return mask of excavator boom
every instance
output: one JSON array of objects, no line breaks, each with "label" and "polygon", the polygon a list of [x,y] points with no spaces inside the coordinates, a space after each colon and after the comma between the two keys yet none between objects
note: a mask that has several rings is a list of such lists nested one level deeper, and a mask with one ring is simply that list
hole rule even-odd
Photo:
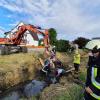
[{"label": "excavator boom", "polygon": [[23,25],[19,27],[17,32],[15,34],[13,38],[9,38],[8,41],[9,43],[17,45],[20,45],[21,42],[24,35],[24,34],[27,30],[32,32],[34,35],[34,33],[37,34],[42,34],[44,38],[43,41],[44,39],[44,45],[48,45],[49,40],[48,35],[48,30],[45,30],[45,32],[40,31],[40,28],[38,27],[36,27],[32,25]]}]

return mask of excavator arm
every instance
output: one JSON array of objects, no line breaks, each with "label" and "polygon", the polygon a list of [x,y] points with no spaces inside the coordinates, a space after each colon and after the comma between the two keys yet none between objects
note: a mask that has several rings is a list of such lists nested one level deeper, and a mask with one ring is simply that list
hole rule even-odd
[{"label": "excavator arm", "polygon": [[45,48],[45,53],[48,54],[49,54],[49,45],[50,47],[49,42],[49,33],[47,29],[44,30],[44,32],[40,30],[43,30],[39,28],[41,27],[37,27],[29,24],[30,25],[24,25],[26,24],[22,25],[18,27],[18,31],[16,32],[14,33],[16,34],[9,34],[9,38],[4,38],[1,40],[0,41],[0,54],[3,55],[7,55],[11,53],[17,52],[21,52],[26,53],[27,51],[27,47],[23,45],[20,44],[23,42],[24,34],[26,31],[29,31],[33,38],[37,40],[38,38],[39,37],[34,34],[39,34],[43,35],[43,40]]},{"label": "excavator arm", "polygon": [[30,25],[23,25],[18,28],[18,30],[14,35],[14,37],[8,39],[8,42],[15,45],[20,45],[21,42],[24,35],[24,34],[27,30],[32,32],[34,35],[34,33],[38,34],[42,34],[44,38],[43,41],[45,46],[48,46],[49,42],[49,38],[48,34],[49,36],[48,31],[49,30],[45,29],[45,32],[40,31],[40,27],[36,27],[32,25],[28,24]]}]

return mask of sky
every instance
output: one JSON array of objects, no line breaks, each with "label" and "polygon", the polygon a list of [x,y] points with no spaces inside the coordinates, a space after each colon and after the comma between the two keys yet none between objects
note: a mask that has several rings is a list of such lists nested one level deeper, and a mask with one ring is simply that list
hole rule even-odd
[{"label": "sky", "polygon": [[100,37],[100,0],[0,0],[0,37],[2,37],[5,35],[2,33],[9,31],[15,27],[19,22],[23,22],[26,24],[30,24],[43,27],[44,28],[55,28],[58,34],[57,37],[58,39],[73,40],[77,38],[78,37],[83,37],[90,38],[90,39],[94,37]]}]

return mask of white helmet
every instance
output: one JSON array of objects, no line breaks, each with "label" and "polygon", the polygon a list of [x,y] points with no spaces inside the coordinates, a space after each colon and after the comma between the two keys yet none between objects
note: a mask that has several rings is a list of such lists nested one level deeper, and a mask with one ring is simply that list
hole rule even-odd
[{"label": "white helmet", "polygon": [[56,46],[53,46],[53,48],[56,48]]}]

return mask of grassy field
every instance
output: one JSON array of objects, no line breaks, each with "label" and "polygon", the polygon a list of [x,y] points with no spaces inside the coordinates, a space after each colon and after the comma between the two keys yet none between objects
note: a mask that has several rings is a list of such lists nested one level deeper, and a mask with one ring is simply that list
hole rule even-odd
[{"label": "grassy field", "polygon": [[[42,54],[30,53],[25,54],[21,53],[19,54],[15,54],[4,56],[0,56],[0,88],[4,87],[8,88],[21,82],[25,82],[24,81],[33,79],[36,75],[35,71],[41,69],[41,66],[38,59],[39,57],[43,58],[43,56]],[[30,100],[82,100],[83,98],[83,88],[79,85],[75,84],[73,81],[73,75],[68,75],[70,76],[65,76],[61,78],[60,83],[56,84],[52,84],[48,87],[44,89],[42,93],[34,97],[27,99]],[[86,69],[87,57],[83,51],[79,51],[81,52],[81,61],[79,77],[84,83],[86,79]],[[57,53],[57,58],[60,59],[66,68],[70,65],[71,66],[73,66],[73,54],[61,53]],[[27,100],[25,99],[20,99],[23,100]]]},{"label": "grassy field", "polygon": [[[83,87],[82,87],[79,85],[73,82],[73,76],[71,75],[67,76],[65,76],[61,78],[60,83],[61,84],[57,83],[59,84],[51,84],[49,87],[45,88],[41,94],[35,97],[33,95],[32,99],[31,97],[30,100],[83,100],[83,91],[84,91]],[[85,52],[81,51],[80,50],[81,54],[81,62],[79,75],[79,79],[85,83],[86,77],[86,71],[87,59],[87,55],[85,55]],[[73,59],[73,54],[61,53],[57,53],[57,57],[63,62],[66,67],[68,67],[68,65],[74,66],[73,65],[73,61],[72,57]],[[23,98],[22,100],[24,100]]]},{"label": "grassy field", "polygon": [[40,56],[35,53],[28,53],[26,54],[20,53],[18,54],[14,54],[2,56],[0,56],[0,89],[5,88],[5,89],[17,84],[21,83],[19,82],[23,82],[25,81],[34,79],[36,70],[40,68],[41,67],[39,62],[38,57],[38,56]]}]

